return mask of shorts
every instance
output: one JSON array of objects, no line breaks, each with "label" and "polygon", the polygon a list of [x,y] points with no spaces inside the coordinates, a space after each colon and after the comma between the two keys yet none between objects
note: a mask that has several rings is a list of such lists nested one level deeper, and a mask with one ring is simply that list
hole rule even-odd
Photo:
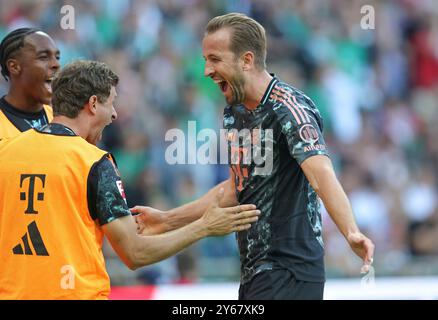
[{"label": "shorts", "polygon": [[286,269],[275,269],[261,272],[253,277],[249,282],[240,285],[239,292],[239,300],[322,300],[324,291],[324,282],[312,282],[297,280],[292,272]]}]

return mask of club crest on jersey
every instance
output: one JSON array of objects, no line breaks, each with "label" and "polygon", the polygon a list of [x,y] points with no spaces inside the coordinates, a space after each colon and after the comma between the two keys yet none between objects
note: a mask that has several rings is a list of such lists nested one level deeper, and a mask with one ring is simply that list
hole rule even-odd
[{"label": "club crest on jersey", "polygon": [[319,136],[318,132],[316,129],[312,124],[305,124],[300,128],[299,133],[301,140],[305,142],[310,144],[314,144],[317,140],[318,142]]}]

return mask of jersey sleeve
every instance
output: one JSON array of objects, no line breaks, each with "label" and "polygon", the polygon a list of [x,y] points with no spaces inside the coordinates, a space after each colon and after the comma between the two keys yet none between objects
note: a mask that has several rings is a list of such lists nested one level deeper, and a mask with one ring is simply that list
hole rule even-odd
[{"label": "jersey sleeve", "polygon": [[127,204],[122,182],[115,163],[110,156],[106,156],[95,164],[90,171],[88,182],[88,205],[91,216],[93,219],[98,221],[99,225],[104,225],[114,220],[131,214]]},{"label": "jersey sleeve", "polygon": [[282,93],[283,95],[281,100],[274,104],[274,108],[280,125],[282,134],[285,136],[288,149],[292,157],[300,164],[309,157],[316,155],[328,155],[328,151],[322,133],[322,120],[315,106],[311,100],[307,98],[302,98],[298,99],[290,94]]}]

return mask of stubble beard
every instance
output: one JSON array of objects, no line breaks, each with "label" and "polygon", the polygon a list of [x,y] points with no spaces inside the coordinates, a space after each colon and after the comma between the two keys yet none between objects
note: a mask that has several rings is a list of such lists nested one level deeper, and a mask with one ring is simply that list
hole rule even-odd
[{"label": "stubble beard", "polygon": [[235,105],[242,104],[245,98],[245,94],[244,89],[245,85],[245,81],[242,73],[238,72],[235,75],[229,82],[232,92],[232,97],[231,101],[227,102],[231,105]]}]

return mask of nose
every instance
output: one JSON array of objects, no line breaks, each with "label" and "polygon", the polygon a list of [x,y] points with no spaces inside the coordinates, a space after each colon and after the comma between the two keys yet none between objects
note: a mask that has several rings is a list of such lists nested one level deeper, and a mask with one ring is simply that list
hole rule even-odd
[{"label": "nose", "polygon": [[112,117],[111,115],[112,121],[115,121],[117,118],[117,113],[114,107],[113,106]]},{"label": "nose", "polygon": [[214,68],[207,62],[205,63],[204,72],[204,76],[209,77],[211,77],[212,76],[214,72]]},{"label": "nose", "polygon": [[50,65],[50,69],[57,71],[59,68],[60,70],[60,64],[57,58],[56,60],[56,57],[53,57],[51,60]]}]

